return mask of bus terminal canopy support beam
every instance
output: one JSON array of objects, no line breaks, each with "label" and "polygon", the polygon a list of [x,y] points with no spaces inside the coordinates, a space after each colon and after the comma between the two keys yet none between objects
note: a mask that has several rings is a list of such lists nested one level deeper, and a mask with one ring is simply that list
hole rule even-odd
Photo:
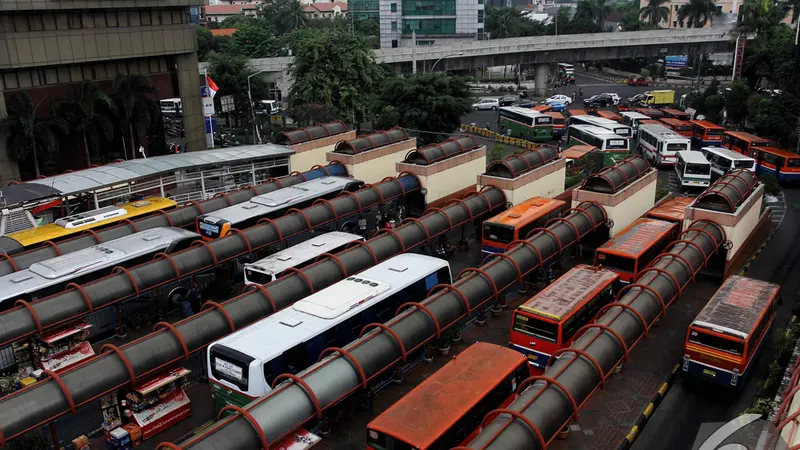
[{"label": "bus terminal canopy support beam", "polygon": [[595,192],[609,194],[613,194],[628,186],[632,182],[640,178],[647,173],[650,167],[646,159],[640,155],[635,155],[624,159],[588,177],[584,182],[580,189]]}]

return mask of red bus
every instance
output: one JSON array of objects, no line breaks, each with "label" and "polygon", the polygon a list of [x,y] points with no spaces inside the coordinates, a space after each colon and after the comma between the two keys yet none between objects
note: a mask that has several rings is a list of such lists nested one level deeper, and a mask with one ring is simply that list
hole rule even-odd
[{"label": "red bus", "polygon": [[771,145],[770,141],[748,133],[735,131],[725,131],[723,137],[723,146],[746,156],[751,157],[753,147],[770,147]]},{"label": "red bus", "polygon": [[565,120],[564,115],[560,112],[549,111],[547,112],[543,113],[552,117],[553,129],[553,135],[562,136],[565,132]]},{"label": "red bus", "polygon": [[600,117],[608,119],[613,120],[619,123],[623,123],[624,122],[623,118],[619,115],[611,111],[605,110],[600,110],[602,111],[597,111],[593,114],[595,114]]},{"label": "red bus", "polygon": [[640,125],[647,124],[662,125],[664,124],[659,121],[654,119],[644,119],[646,120],[642,120],[638,121],[638,124]]},{"label": "red bus", "polygon": [[686,121],[674,118],[662,118],[660,122],[677,133],[681,135],[689,138],[693,138],[693,127],[691,122]]},{"label": "red bus", "polygon": [[513,350],[492,344],[479,342],[472,345],[392,405],[367,425],[367,450],[446,450],[469,443],[478,433],[484,416],[493,410],[507,407],[516,397],[516,389],[529,375],[525,357]]},{"label": "red bus", "polygon": [[750,368],[773,324],[779,298],[779,286],[775,284],[734,275],[728,278],[690,325],[687,333],[682,364],[682,370],[685,374],[728,387],[738,387],[744,385]]},{"label": "red bus", "polygon": [[664,117],[663,111],[651,108],[636,108],[635,111],[645,115],[651,118],[652,119],[656,120]]},{"label": "red bus", "polygon": [[541,113],[545,113],[550,112],[553,110],[552,106],[548,105],[537,105],[530,109],[532,109]]},{"label": "red bus", "polygon": [[559,217],[567,207],[566,202],[559,200],[541,197],[533,197],[485,221],[482,232],[482,253],[484,257],[496,253],[504,253],[511,242],[520,239],[525,239],[532,229],[543,227],[552,218]]},{"label": "red bus", "polygon": [[677,223],[681,230],[685,216],[686,208],[694,201],[693,197],[678,196],[665,201],[657,205],[647,212],[644,217]]},{"label": "red bus", "polygon": [[619,275],[612,271],[586,265],[577,265],[516,309],[513,314],[510,335],[510,344],[512,348],[526,355],[533,375],[539,374],[545,369],[550,358],[558,350],[570,346],[577,331],[593,319],[601,307],[613,301]]},{"label": "red bus", "polygon": [[675,239],[679,231],[679,227],[673,222],[644,218],[639,218],[596,250],[594,263],[619,274],[622,281],[629,283],[636,279],[639,273]]},{"label": "red bus", "polygon": [[700,147],[707,146],[722,146],[722,139],[724,131],[725,131],[723,127],[705,120],[692,120],[693,130],[692,140]]},{"label": "red bus", "polygon": [[588,114],[585,110],[579,109],[575,109],[577,110],[571,110],[567,111],[569,117],[581,115],[588,115]]},{"label": "red bus", "polygon": [[800,180],[800,155],[781,149],[773,147],[754,147],[752,156],[756,161],[756,169],[757,173],[768,173],[777,177],[779,181],[795,181]]},{"label": "red bus", "polygon": [[668,118],[675,119],[683,121],[689,121],[691,118],[690,114],[686,113],[686,112],[675,109],[670,108],[660,109],[664,116],[664,118]]}]

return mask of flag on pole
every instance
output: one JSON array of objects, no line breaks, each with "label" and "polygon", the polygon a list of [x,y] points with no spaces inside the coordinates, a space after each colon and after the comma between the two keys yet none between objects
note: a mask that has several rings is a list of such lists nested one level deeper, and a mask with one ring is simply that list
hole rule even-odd
[{"label": "flag on pole", "polygon": [[219,89],[218,87],[212,79],[206,73],[206,79],[207,87],[212,98],[214,97],[216,93]]}]

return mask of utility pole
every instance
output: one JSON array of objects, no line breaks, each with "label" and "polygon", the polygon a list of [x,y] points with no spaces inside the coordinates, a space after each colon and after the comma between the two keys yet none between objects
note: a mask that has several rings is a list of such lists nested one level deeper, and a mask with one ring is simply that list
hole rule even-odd
[{"label": "utility pole", "polygon": [[412,30],[412,74],[416,74],[417,70],[416,48],[417,46],[415,30]]}]

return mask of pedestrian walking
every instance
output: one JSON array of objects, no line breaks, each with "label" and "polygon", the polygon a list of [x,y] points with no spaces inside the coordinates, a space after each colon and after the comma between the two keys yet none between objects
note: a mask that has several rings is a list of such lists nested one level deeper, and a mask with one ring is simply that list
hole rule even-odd
[{"label": "pedestrian walking", "polygon": [[361,216],[358,221],[358,227],[361,235],[366,239],[368,239],[367,232],[367,223],[366,219],[362,216]]}]

